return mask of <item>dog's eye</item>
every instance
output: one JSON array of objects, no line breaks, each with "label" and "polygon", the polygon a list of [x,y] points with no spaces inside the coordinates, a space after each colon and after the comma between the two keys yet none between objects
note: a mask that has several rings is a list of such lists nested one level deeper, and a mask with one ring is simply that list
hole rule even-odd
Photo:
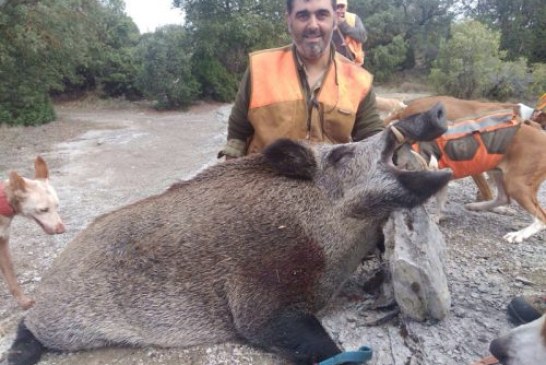
[{"label": "dog's eye", "polygon": [[49,208],[45,207],[47,208],[43,208],[38,211],[41,213],[45,213],[49,212]]}]

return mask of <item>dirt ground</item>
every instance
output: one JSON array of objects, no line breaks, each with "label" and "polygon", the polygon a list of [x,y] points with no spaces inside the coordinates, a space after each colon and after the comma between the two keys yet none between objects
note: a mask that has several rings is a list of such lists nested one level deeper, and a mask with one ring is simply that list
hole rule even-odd
[{"label": "dirt ground", "polygon": [[[11,246],[15,268],[27,294],[31,295],[52,262],[69,241],[98,215],[163,190],[176,181],[189,178],[205,166],[216,163],[216,154],[225,139],[230,104],[200,104],[185,112],[157,112],[136,104],[95,102],[71,102],[57,105],[58,121],[38,127],[0,128],[0,178],[5,179],[11,169],[31,177],[33,158],[40,153],[50,165],[50,177],[59,195],[67,232],[58,236],[46,236],[35,223],[19,217],[14,220],[11,231]],[[466,211],[463,204],[474,200],[476,190],[470,178],[451,183],[447,218],[440,226],[448,246],[447,271],[452,298],[452,311],[444,321],[419,323],[404,318],[395,311],[370,309],[374,298],[360,290],[356,275],[346,291],[322,315],[323,322],[336,340],[348,350],[367,345],[374,349],[373,365],[465,365],[487,354],[489,341],[511,328],[505,313],[505,307],[513,295],[546,292],[546,233],[542,232],[521,244],[510,244],[501,239],[505,233],[525,227],[531,222],[530,217],[514,204],[502,213],[478,213]],[[222,344],[185,349],[111,349],[73,354],[46,354],[40,364],[55,365],[194,364],[198,365],[241,364],[279,365],[284,363],[281,359],[240,344]],[[17,323],[24,315],[8,292],[4,282],[0,280],[0,354],[4,353],[11,343]],[[381,95],[408,99],[417,95],[395,93],[383,90]],[[546,207],[546,185],[540,191],[541,204]]]}]

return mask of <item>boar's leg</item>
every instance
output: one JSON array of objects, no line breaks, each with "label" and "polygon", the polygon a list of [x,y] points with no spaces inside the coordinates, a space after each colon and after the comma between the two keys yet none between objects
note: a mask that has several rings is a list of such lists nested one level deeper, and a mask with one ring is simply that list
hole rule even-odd
[{"label": "boar's leg", "polygon": [[252,344],[270,351],[277,352],[298,365],[312,365],[341,353],[342,352],[326,331],[318,319],[313,314],[297,309],[284,308],[277,311],[269,317],[265,324],[257,328],[249,328],[249,322],[245,320],[245,326],[237,326],[237,321],[234,317],[239,334]]},{"label": "boar's leg", "polygon": [[287,310],[285,309],[272,317],[266,325],[259,330],[256,337],[261,339],[262,345],[279,352],[296,363],[301,365],[314,364],[336,355],[341,351],[328,334],[320,322],[314,315],[297,310]]}]

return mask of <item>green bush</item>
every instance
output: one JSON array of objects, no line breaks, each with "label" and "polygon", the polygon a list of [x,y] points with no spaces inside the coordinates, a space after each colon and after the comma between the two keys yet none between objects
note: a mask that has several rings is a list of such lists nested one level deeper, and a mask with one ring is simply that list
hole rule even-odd
[{"label": "green bush", "polygon": [[452,24],[452,35],[450,39],[441,42],[438,58],[433,63],[429,79],[438,93],[451,95],[462,98],[470,98],[483,97],[496,85],[497,74],[502,68],[502,55],[499,49],[500,33],[491,30],[479,22],[473,21]]},{"label": "green bush", "polygon": [[366,57],[365,64],[367,69],[369,69],[374,75],[375,80],[380,82],[389,81],[394,72],[398,70],[405,61],[406,59],[408,48],[401,35],[397,35],[392,40],[392,42],[384,46],[376,46]]},{"label": "green bush", "polygon": [[531,70],[531,77],[532,79],[529,85],[527,95],[527,99],[530,100],[536,101],[537,98],[546,92],[546,64],[542,63],[537,63],[532,65]]},{"label": "green bush", "polygon": [[0,102],[0,124],[32,126],[47,123],[55,120],[55,112],[49,97],[43,95],[43,94],[39,94],[32,97],[26,96],[24,105],[19,105],[18,103]]},{"label": "green bush", "polygon": [[191,64],[191,48],[183,27],[171,25],[159,29],[143,38],[139,47],[139,51],[142,62],[142,66],[137,78],[137,86],[146,96],[155,100],[157,109],[177,109],[184,108],[192,104],[200,94],[200,85],[192,73]]},{"label": "green bush", "polygon": [[521,99],[525,98],[527,92],[529,81],[529,75],[525,59],[521,58],[519,60],[511,62],[500,62],[496,71],[497,72],[492,73],[490,82],[491,88],[487,89],[484,96],[491,99],[501,100],[505,100],[509,98],[516,98]]},{"label": "green bush", "polygon": [[429,76],[429,80],[438,94],[445,94],[468,99],[473,98],[486,98],[499,100],[514,99],[523,101],[534,100],[544,92],[546,83],[546,64],[534,64],[529,69],[527,59],[522,57],[514,61],[506,61],[506,51],[499,50],[500,42],[500,32],[491,30],[479,22],[469,21],[452,25],[452,37],[441,44],[439,55]]},{"label": "green bush", "polygon": [[238,84],[237,77],[228,71],[219,60],[209,56],[194,55],[192,63],[193,65],[192,69],[194,74],[201,86],[201,96],[205,98],[211,98],[218,101],[227,102],[232,101],[235,97]]}]

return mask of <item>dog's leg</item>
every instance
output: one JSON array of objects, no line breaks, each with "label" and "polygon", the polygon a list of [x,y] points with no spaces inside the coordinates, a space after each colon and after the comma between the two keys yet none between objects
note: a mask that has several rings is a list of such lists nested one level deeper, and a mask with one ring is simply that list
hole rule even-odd
[{"label": "dog's leg", "polygon": [[504,237],[507,241],[512,242],[520,243],[524,240],[541,231],[546,229],[546,211],[541,207],[537,197],[538,189],[540,185],[536,180],[531,183],[523,178],[511,178],[506,181],[508,191],[519,204],[534,217],[533,223],[521,230],[508,233]]},{"label": "dog's leg", "polygon": [[481,200],[488,201],[493,199],[493,195],[491,191],[491,189],[484,175],[485,174],[479,174],[477,175],[472,175],[472,177],[479,190],[479,197]]},{"label": "dog's leg", "polygon": [[[436,203],[437,201],[438,211],[434,222],[438,224],[445,219],[446,212],[445,207],[448,197],[448,185],[446,185],[435,195]],[[432,171],[439,171],[439,163],[435,155],[432,154],[428,163],[428,169]]]},{"label": "dog's leg", "polygon": [[533,223],[527,227],[518,231],[510,232],[503,236],[504,239],[511,243],[519,243],[523,242],[523,240],[528,238],[541,231],[546,229],[546,223],[543,223],[542,221],[535,217]]},{"label": "dog's leg", "polygon": [[488,171],[488,173],[493,180],[494,180],[497,187],[497,196],[495,200],[490,200],[486,201],[469,203],[465,205],[466,209],[476,211],[481,211],[490,210],[499,206],[506,205],[510,203],[510,194],[507,193],[505,186],[503,176],[503,171],[496,169]]},{"label": "dog's leg", "polygon": [[25,295],[16,278],[12,262],[8,244],[8,238],[0,237],[0,269],[4,277],[7,284],[9,290],[16,299],[20,306],[24,309],[28,309],[34,304],[34,300],[33,300]]},{"label": "dog's leg", "polygon": [[441,189],[436,195],[435,197],[438,205],[438,212],[437,216],[436,223],[439,223],[445,219],[446,215],[446,211],[445,207],[448,197],[448,185],[447,185]]}]

